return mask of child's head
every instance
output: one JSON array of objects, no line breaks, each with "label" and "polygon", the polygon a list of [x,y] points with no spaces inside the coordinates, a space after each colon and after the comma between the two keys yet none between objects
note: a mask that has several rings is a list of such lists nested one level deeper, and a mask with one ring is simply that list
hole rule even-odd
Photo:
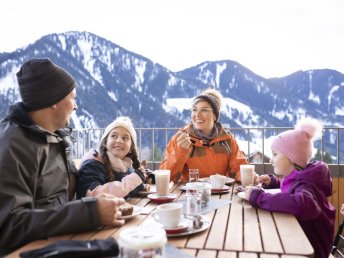
[{"label": "child's head", "polygon": [[[289,130],[281,133],[275,137],[272,143],[271,147],[273,154],[272,162],[274,158],[280,158],[281,154],[293,167],[299,168],[298,167],[304,168],[308,164],[312,157],[313,140],[321,135],[322,130],[322,126],[319,121],[309,118],[305,118],[297,123],[294,130]],[[277,175],[279,171],[278,164],[273,165]]]},{"label": "child's head", "polygon": [[131,121],[129,117],[123,117],[118,117],[118,118],[107,126],[101,139],[100,147],[100,151],[104,149],[113,153],[117,157],[122,159],[130,153],[136,152],[136,147],[137,137],[136,132]]}]

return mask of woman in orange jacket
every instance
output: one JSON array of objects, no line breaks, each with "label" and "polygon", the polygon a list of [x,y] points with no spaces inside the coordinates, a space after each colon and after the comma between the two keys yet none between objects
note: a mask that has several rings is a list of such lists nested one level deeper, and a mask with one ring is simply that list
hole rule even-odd
[{"label": "woman in orange jacket", "polygon": [[218,91],[211,89],[207,89],[200,95],[195,98],[192,105],[191,123],[182,128],[172,137],[167,146],[164,159],[160,165],[160,169],[167,169],[171,170],[171,180],[177,182],[180,178],[183,182],[188,181],[188,169],[199,168],[200,177],[207,177],[213,174],[219,174],[235,178],[236,181],[240,181],[240,165],[248,163],[244,155],[240,150],[234,137],[224,129],[224,127],[218,121],[220,113],[222,95]]}]

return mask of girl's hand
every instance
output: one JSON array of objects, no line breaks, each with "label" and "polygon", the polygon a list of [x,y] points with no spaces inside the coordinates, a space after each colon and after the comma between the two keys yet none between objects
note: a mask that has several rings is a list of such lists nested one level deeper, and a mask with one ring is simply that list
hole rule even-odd
[{"label": "girl's hand", "polygon": [[257,183],[260,183],[265,185],[269,185],[271,183],[271,179],[270,176],[269,176],[265,174],[260,176],[257,178]]},{"label": "girl's hand", "polygon": [[249,201],[251,193],[254,188],[254,187],[250,185],[250,186],[245,187],[245,198],[248,202]]}]

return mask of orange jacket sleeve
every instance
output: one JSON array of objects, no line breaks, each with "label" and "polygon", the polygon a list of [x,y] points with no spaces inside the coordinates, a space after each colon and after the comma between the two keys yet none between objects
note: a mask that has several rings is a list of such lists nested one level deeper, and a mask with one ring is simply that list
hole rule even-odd
[{"label": "orange jacket sleeve", "polygon": [[176,138],[177,140],[177,132],[171,139],[167,145],[165,153],[164,158],[160,166],[160,169],[167,169],[171,171],[171,179],[172,181],[176,181],[176,180],[182,172],[189,156],[190,150],[181,150],[177,145]]},{"label": "orange jacket sleeve", "polygon": [[235,173],[231,177],[235,178],[236,181],[241,181],[240,174],[240,165],[243,164],[248,164],[247,160],[245,157],[245,156],[241,150],[240,150],[238,145],[234,137],[232,137],[231,142],[231,152],[229,162],[229,166],[231,170],[230,173]]}]

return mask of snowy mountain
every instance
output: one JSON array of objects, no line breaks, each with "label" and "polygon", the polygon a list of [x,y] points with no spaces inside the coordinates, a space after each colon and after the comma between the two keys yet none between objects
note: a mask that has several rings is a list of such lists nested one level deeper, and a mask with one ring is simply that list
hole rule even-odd
[{"label": "snowy mountain", "polygon": [[210,86],[220,90],[224,97],[224,106],[220,118],[223,123],[231,127],[293,126],[299,116],[308,115],[320,119],[328,126],[344,126],[344,75],[334,70],[321,70],[299,71],[282,78],[264,78],[249,70],[237,62],[229,60],[202,63],[190,68],[175,73],[143,56],[129,51],[105,39],[87,32],[69,32],[60,34],[51,34],[43,37],[27,47],[11,53],[0,53],[0,118],[5,116],[9,105],[20,100],[15,74],[23,62],[33,57],[47,57],[71,73],[78,83],[77,94],[77,103],[79,108],[71,120],[75,128],[93,128],[104,127],[120,114],[132,117],[135,127],[180,127],[189,121],[190,115],[189,109],[192,99],[204,89]]}]

